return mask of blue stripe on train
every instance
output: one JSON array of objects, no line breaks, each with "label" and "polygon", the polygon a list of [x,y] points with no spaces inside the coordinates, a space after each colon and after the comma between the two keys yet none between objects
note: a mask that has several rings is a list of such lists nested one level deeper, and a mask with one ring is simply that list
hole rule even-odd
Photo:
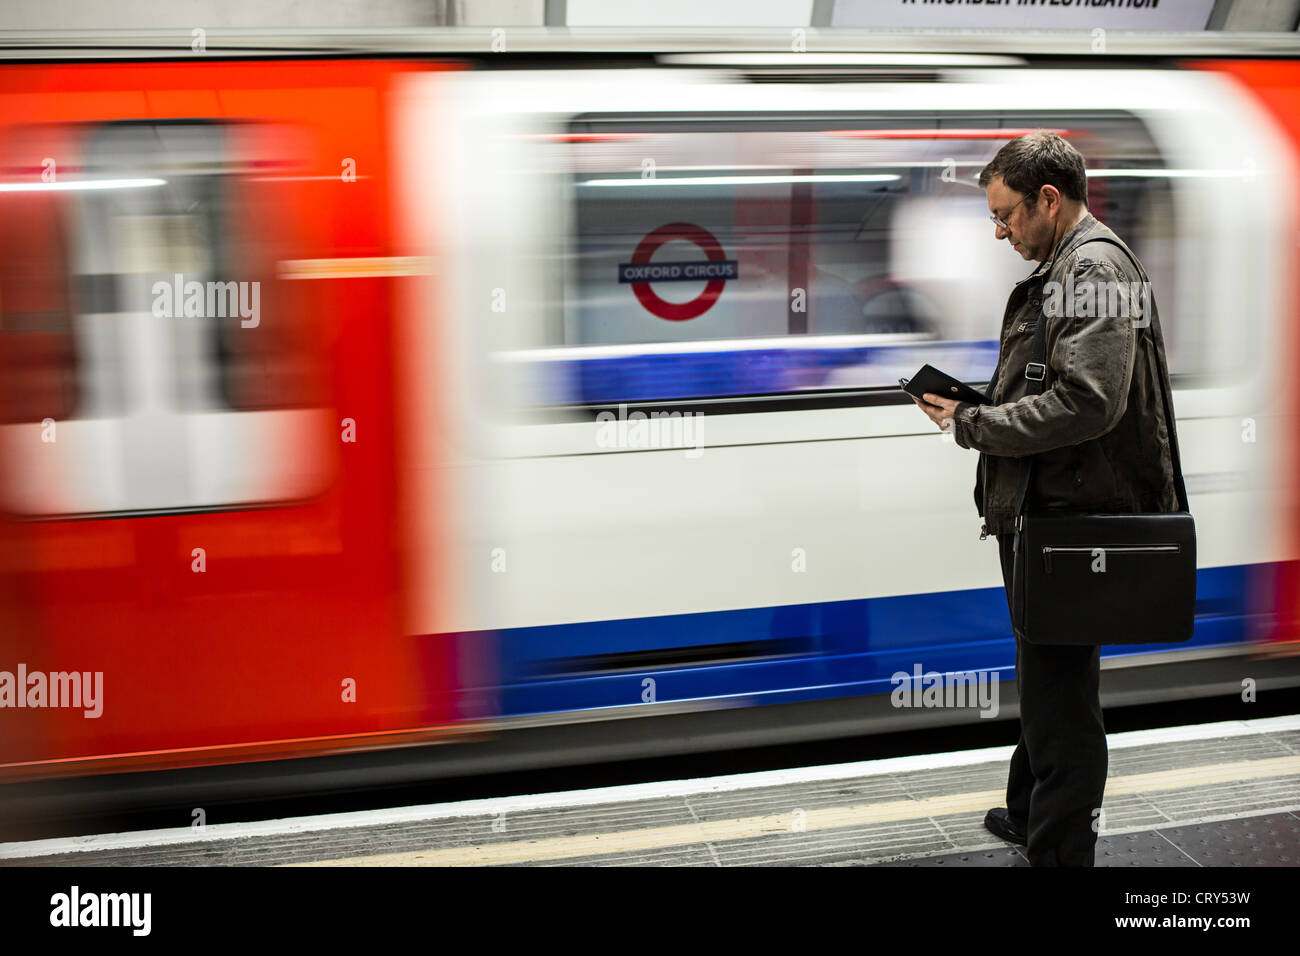
[{"label": "blue stripe on train", "polygon": [[[890,692],[895,672],[938,671],[999,670],[1001,681],[1014,678],[1014,649],[1003,587],[971,590],[514,629],[499,631],[500,715],[509,716],[635,704],[647,699],[646,678],[653,679],[654,701],[747,697],[754,703],[779,703]],[[1199,570],[1196,632],[1189,642],[1171,645],[1117,646],[1103,649],[1104,657],[1243,642],[1264,619],[1247,607],[1253,577],[1275,572],[1271,565],[1246,565]],[[757,658],[671,665],[653,654],[677,648],[714,648],[742,642],[763,642],[748,651]]]},{"label": "blue stripe on train", "polygon": [[822,388],[896,388],[898,376],[910,376],[926,361],[969,383],[987,381],[996,363],[998,340],[972,341],[919,342],[855,347],[817,347],[651,353],[528,362],[533,375],[538,376],[537,393],[544,404],[608,404],[639,401],[661,401],[743,395],[770,395]]}]

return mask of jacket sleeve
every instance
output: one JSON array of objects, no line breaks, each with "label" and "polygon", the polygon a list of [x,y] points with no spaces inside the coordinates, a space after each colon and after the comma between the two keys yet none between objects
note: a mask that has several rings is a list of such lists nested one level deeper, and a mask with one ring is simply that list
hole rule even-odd
[{"label": "jacket sleeve", "polygon": [[[1023,396],[1017,401],[995,406],[962,403],[954,409],[954,440],[961,446],[994,455],[1016,457],[1045,452],[1099,437],[1112,429],[1125,413],[1135,360],[1135,330],[1133,324],[1140,301],[1131,294],[1131,287],[1107,260],[1077,259],[1072,268],[1075,296],[1072,315],[1065,315],[1064,293],[1056,297],[1044,296],[1041,321],[1047,321],[1045,347],[1051,385],[1040,394]],[[1094,293],[1092,306],[1078,296],[1089,282]],[[1023,375],[1023,367],[1006,369],[1008,375]]]}]

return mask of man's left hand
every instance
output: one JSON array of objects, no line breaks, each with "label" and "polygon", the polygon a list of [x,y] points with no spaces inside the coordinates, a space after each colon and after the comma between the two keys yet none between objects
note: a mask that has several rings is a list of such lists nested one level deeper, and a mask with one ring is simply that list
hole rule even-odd
[{"label": "man's left hand", "polygon": [[942,431],[947,431],[952,428],[956,407],[961,403],[932,393],[924,393],[925,402],[920,401],[913,396],[913,400]]}]

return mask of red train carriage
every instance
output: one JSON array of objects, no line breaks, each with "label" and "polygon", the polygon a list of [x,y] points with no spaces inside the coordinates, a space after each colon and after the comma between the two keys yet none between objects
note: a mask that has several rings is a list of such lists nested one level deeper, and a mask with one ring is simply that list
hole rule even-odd
[{"label": "red train carriage", "polygon": [[387,90],[412,63],[275,61],[135,64],[10,65],[0,72],[0,483],[0,672],[0,695],[13,694],[0,712],[0,780],[251,760],[441,739],[452,721],[452,659],[446,643],[410,639],[403,628],[392,302],[402,272],[389,232],[390,177]]}]

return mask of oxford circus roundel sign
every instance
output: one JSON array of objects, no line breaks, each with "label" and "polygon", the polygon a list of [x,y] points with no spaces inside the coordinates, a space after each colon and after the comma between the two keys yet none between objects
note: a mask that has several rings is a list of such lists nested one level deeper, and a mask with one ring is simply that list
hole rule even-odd
[{"label": "oxford circus roundel sign", "polygon": [[[721,245],[711,233],[696,224],[675,222],[655,228],[637,245],[630,262],[619,264],[619,283],[630,284],[641,305],[652,314],[665,320],[680,321],[696,318],[711,308],[720,296],[728,279],[738,278],[737,261],[727,259]],[[683,240],[694,243],[705,253],[706,261],[674,262],[651,262],[653,255],[663,244],[673,240]],[[698,281],[703,279],[708,283],[696,298],[680,303],[670,302],[657,295],[651,286],[655,282]]]}]

